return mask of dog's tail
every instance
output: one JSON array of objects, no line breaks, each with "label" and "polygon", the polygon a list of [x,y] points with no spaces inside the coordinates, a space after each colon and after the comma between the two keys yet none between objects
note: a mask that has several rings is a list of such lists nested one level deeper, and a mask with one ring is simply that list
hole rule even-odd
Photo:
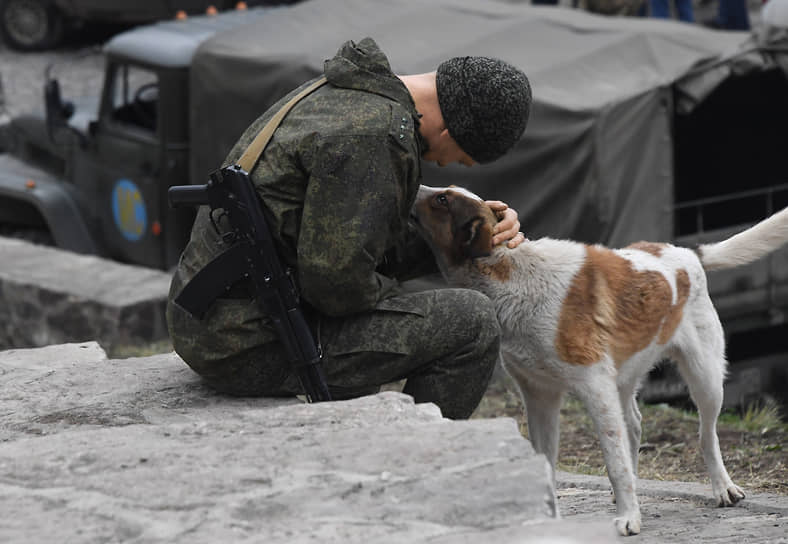
[{"label": "dog's tail", "polygon": [[754,261],[772,252],[777,249],[788,241],[788,208],[785,208],[750,228],[720,242],[711,244],[703,244],[698,247],[697,253],[705,270],[716,270],[737,267]]}]

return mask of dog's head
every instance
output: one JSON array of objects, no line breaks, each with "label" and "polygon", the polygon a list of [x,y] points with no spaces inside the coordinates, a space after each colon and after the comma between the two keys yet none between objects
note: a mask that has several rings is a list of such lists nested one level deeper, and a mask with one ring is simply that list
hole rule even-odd
[{"label": "dog's head", "polygon": [[493,230],[498,221],[494,213],[481,198],[465,189],[457,187],[434,188],[421,185],[411,212],[411,216],[417,228],[428,242],[440,263],[450,266],[456,266],[472,259],[491,255]]}]

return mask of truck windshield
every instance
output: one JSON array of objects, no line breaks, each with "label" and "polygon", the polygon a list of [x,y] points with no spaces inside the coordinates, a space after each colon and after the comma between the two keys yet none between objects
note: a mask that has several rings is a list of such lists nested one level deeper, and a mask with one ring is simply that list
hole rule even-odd
[{"label": "truck windshield", "polygon": [[112,118],[118,122],[135,126],[152,132],[156,132],[158,112],[158,78],[155,72],[133,65],[123,64],[116,67],[112,80],[111,96]]}]

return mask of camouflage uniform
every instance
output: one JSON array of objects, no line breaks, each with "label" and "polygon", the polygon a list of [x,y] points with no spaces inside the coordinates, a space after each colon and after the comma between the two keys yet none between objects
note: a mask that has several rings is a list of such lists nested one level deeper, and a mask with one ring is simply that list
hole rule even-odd
[{"label": "camouflage uniform", "polygon": [[[404,294],[398,280],[436,266],[425,245],[407,229],[408,214],[421,178],[420,157],[425,145],[418,131],[419,116],[404,84],[392,73],[385,56],[371,39],[347,43],[324,65],[328,83],[297,104],[277,130],[261,159],[251,173],[282,259],[296,271],[304,308],[322,347],[328,384],[334,398],[347,398],[377,391],[381,384],[408,378],[405,390],[419,402],[436,402],[447,417],[468,417],[482,397],[498,355],[498,326],[490,301],[479,293],[453,288]],[[195,273],[225,249],[204,206],[198,213],[191,237],[174,275],[166,317],[175,350],[197,372],[219,391],[242,395],[285,395],[301,392],[298,382],[287,362],[269,319],[240,286],[233,298],[218,299],[201,322],[171,302]],[[282,99],[249,127],[227,157],[227,165],[235,162],[273,114],[299,89]],[[219,230],[228,228],[220,220]]]}]

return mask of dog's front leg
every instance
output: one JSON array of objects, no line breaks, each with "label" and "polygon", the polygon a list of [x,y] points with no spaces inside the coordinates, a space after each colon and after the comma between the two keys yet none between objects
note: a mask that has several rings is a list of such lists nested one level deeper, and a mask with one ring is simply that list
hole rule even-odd
[{"label": "dog's front leg", "polygon": [[560,409],[563,397],[563,392],[540,388],[524,380],[518,382],[523,393],[527,419],[529,437],[536,451],[545,455],[553,470],[554,480],[557,462],[560,431]]},{"label": "dog's front leg", "polygon": [[635,478],[624,419],[611,363],[603,362],[590,367],[588,380],[583,381],[575,392],[587,408],[596,428],[609,476],[616,499],[617,515],[615,522],[617,530],[624,536],[639,534],[641,525],[641,517],[636,492]]},{"label": "dog's front leg", "polygon": [[503,352],[504,369],[519,387],[526,413],[529,438],[536,452],[545,455],[553,470],[554,476],[557,462],[560,431],[560,408],[562,403],[564,391],[550,386],[544,381],[533,376],[528,365],[514,355]]},{"label": "dog's front leg", "polygon": [[557,463],[560,432],[560,410],[562,399],[561,393],[554,392],[550,395],[533,395],[531,391],[524,393],[529,437],[536,451],[545,455],[552,468],[555,484],[555,472]]}]

